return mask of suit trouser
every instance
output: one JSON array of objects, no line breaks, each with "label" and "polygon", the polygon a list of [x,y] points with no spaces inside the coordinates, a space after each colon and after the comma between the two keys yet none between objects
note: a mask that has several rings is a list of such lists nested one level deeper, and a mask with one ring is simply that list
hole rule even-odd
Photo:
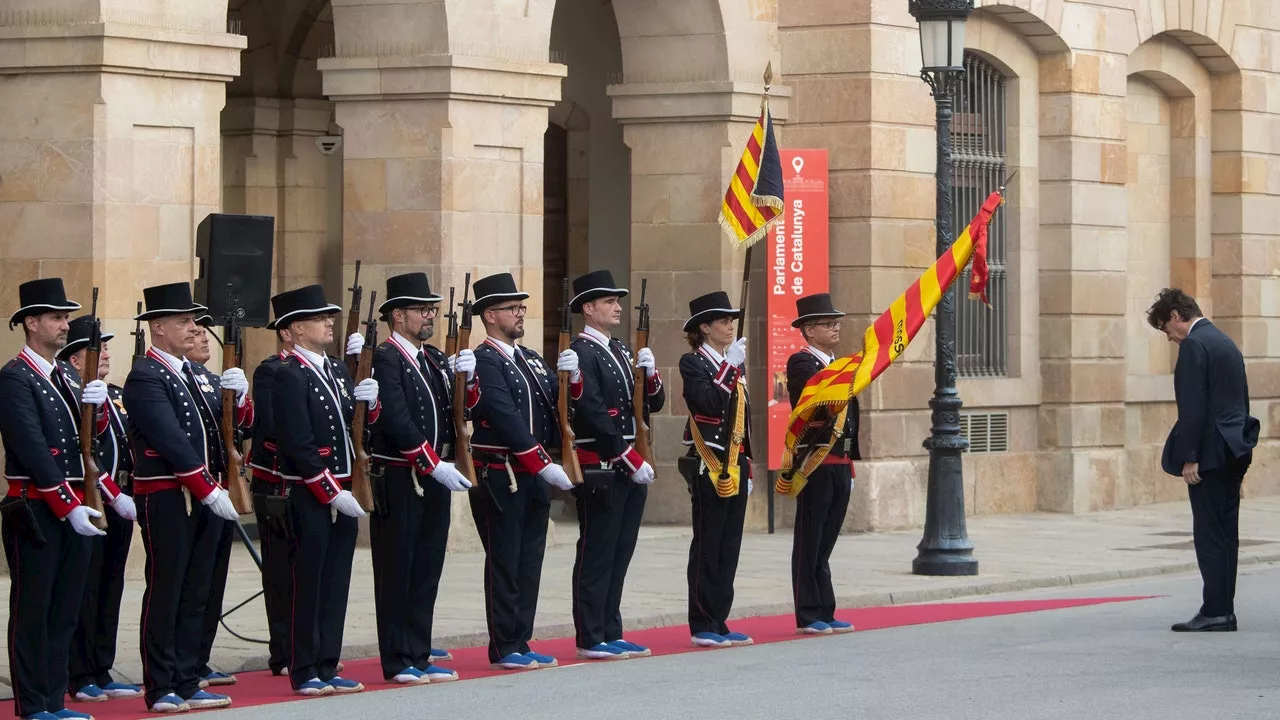
[{"label": "suit trouser", "polygon": [[[357,519],[337,512],[328,505],[320,503],[311,492],[299,483],[289,491],[290,512],[293,525],[293,581],[290,678],[293,689],[314,678],[327,682],[336,676],[336,667],[340,658],[354,553],[358,534]],[[349,489],[349,483],[343,483],[345,489]]]},{"label": "suit trouser", "polygon": [[27,538],[18,536],[16,529],[5,523],[0,531],[11,580],[7,642],[16,716],[63,710],[68,681],[69,646],[76,628],[90,552],[89,539],[75,533],[68,522],[58,520],[42,500],[28,500],[46,543],[39,549]]},{"label": "suit trouser", "polygon": [[175,488],[137,495],[138,521],[146,554],[145,568],[146,588],[143,595],[141,621],[143,675],[148,707],[171,692],[186,700],[199,691],[199,658],[204,619],[215,561],[214,537],[210,531],[213,523],[199,521],[202,516],[213,513],[192,498],[188,515],[188,496],[185,490]]},{"label": "suit trouser", "polygon": [[687,573],[689,592],[689,624],[691,633],[711,632],[723,635],[729,631],[726,622],[731,610],[734,597],[734,582],[739,558],[747,500],[747,471],[744,465],[738,494],[727,498],[717,495],[713,480],[704,472],[698,475],[691,488],[693,538],[691,542]]},{"label": "suit trouser", "polygon": [[836,605],[829,560],[839,536],[849,503],[852,467],[846,463],[820,466],[810,477],[797,497],[791,565],[796,621],[797,627],[804,627],[818,621],[829,622],[833,621]]},{"label": "suit trouser", "polygon": [[384,678],[390,679],[408,667],[424,670],[429,666],[434,609],[444,562],[451,517],[451,492],[432,479],[414,477],[411,468],[386,467],[383,482],[385,490],[370,521],[370,533],[379,651]]},{"label": "suit trouser", "polygon": [[265,498],[269,496],[279,496],[282,492],[282,485],[254,479],[251,487],[261,550],[263,595],[269,634],[269,668],[275,674],[289,666],[292,589],[291,553],[287,517],[268,517]]},{"label": "suit trouser", "polygon": [[1251,460],[1251,455],[1241,459],[1232,458],[1228,452],[1228,465],[1224,468],[1201,472],[1201,483],[1187,486],[1193,517],[1193,534],[1196,556],[1203,582],[1203,601],[1200,614],[1211,617],[1219,617],[1234,613],[1234,598],[1238,563],[1240,487]]},{"label": "suit trouser", "polygon": [[579,536],[573,575],[573,613],[578,647],[585,648],[622,638],[622,620],[620,607],[626,573],[634,552],[648,490],[647,486],[634,483],[625,471],[616,468],[606,487],[594,488],[579,487],[575,489]]},{"label": "suit trouser", "polygon": [[214,555],[214,563],[212,571],[208,599],[205,610],[201,641],[198,657],[197,673],[202,679],[213,671],[209,664],[223,609],[225,592],[228,576],[230,558],[236,535],[235,524],[219,517],[210,512],[205,512],[201,517],[201,521],[210,524],[204,533],[212,544]]},{"label": "suit trouser", "polygon": [[86,583],[77,626],[70,648],[70,668],[69,691],[73,693],[80,688],[92,684],[102,686],[113,682],[110,672],[115,661],[120,608],[124,586],[124,579],[128,556],[134,531],[134,523],[122,518],[112,509],[103,510],[107,520],[106,537],[88,538],[91,551],[86,576]]},{"label": "suit trouser", "polygon": [[496,662],[509,654],[528,652],[535,619],[545,545],[550,503],[546,490],[538,485],[542,480],[532,474],[516,472],[518,490],[512,494],[505,470],[488,470],[477,468],[481,483],[491,482],[498,507],[485,488],[479,487],[469,493],[472,513],[486,556],[484,571],[485,600],[489,634],[489,659]]}]

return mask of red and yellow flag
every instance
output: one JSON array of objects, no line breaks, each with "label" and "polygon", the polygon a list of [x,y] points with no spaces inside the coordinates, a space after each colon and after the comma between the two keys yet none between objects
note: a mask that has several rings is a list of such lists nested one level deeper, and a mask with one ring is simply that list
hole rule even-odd
[{"label": "red and yellow flag", "polygon": [[783,207],[783,187],[780,157],[774,134],[772,120],[766,97],[762,102],[760,114],[727,190],[722,205],[719,222],[731,242],[741,248],[749,247],[767,234],[769,226],[780,217]]},{"label": "red and yellow flag", "polygon": [[[980,297],[985,303],[987,282],[986,243],[988,226],[997,206],[1003,203],[1003,196],[997,191],[990,194],[977,214],[947,252],[937,259],[865,332],[863,349],[860,353],[837,359],[809,380],[791,414],[786,435],[782,467],[775,489],[782,494],[798,494],[809,476],[821,463],[830,449],[835,433],[829,432],[833,417],[840,415],[850,399],[860,393],[903,352],[966,264],[972,259],[973,269],[969,291],[971,299]],[[786,480],[793,467],[795,472]]]}]

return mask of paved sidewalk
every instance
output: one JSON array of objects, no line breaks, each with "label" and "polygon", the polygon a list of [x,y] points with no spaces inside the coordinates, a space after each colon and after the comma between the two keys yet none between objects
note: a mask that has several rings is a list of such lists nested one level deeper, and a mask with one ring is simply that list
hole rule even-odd
[{"label": "paved sidewalk", "polygon": [[[1042,587],[1061,586],[1195,570],[1190,513],[1184,502],[1081,515],[1042,514],[969,518],[968,527],[981,568],[978,577],[936,578],[913,576],[910,571],[921,533],[917,531],[842,536],[831,562],[841,607],[910,603]],[[623,610],[629,628],[684,624],[687,603],[685,577],[690,530],[679,527],[645,527],[629,575]],[[737,616],[791,612],[789,571],[791,540],[789,529],[777,535],[753,534],[744,538],[733,612]],[[459,551],[447,557],[436,614],[436,647],[450,647],[485,643],[481,573],[483,554]],[[536,633],[539,638],[572,635],[569,576],[573,565],[576,524],[562,521],[555,528],[556,545],[546,553]],[[1246,498],[1241,514],[1241,565],[1280,561],[1280,497]],[[345,657],[365,657],[377,654],[371,570],[367,547],[357,549],[347,622]],[[117,669],[122,678],[139,681],[138,622],[143,583],[134,570],[126,586]],[[214,665],[229,672],[266,668],[266,645],[243,642],[222,629],[215,648]],[[260,590],[258,571],[243,546],[237,543],[226,595],[227,609]],[[266,639],[265,614],[259,597],[227,618],[230,627],[246,637]],[[0,665],[0,675],[8,676],[7,656]],[[7,618],[7,603],[0,603],[0,614]]]}]

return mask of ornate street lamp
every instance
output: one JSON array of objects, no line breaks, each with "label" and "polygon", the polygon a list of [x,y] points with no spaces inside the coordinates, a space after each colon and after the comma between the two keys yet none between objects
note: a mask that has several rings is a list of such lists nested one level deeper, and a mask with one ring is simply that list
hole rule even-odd
[{"label": "ornate street lamp", "polygon": [[[930,401],[932,432],[922,445],[929,451],[929,460],[925,526],[913,567],[914,574],[938,576],[977,575],[978,567],[966,529],[962,463],[961,452],[968,448],[968,440],[960,435],[959,414],[962,403],[957,391],[955,284],[943,296],[935,313],[935,394]],[[949,251],[953,241],[952,218],[953,172],[951,152],[951,126],[954,87],[963,74],[965,20],[973,9],[973,0],[908,0],[909,11],[919,24],[922,59],[921,77],[930,87],[936,106],[937,155],[936,178],[936,241],[938,257]]]}]

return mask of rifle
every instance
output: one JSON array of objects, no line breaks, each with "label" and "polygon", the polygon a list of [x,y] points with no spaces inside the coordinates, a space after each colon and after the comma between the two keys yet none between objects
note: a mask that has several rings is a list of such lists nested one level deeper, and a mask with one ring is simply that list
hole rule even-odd
[{"label": "rifle", "polygon": [[[575,437],[570,421],[570,404],[569,395],[570,373],[562,370],[558,374],[558,419],[561,438],[562,465],[573,485],[581,485],[583,481],[582,471],[576,454]],[[570,349],[572,325],[569,282],[567,278],[562,281],[562,320],[559,336],[559,353]]]},{"label": "rifle", "polygon": [[[634,446],[644,460],[652,466],[655,462],[649,425],[647,421],[649,413],[648,406],[647,380],[644,368],[634,367],[633,410],[635,435]],[[638,316],[635,335],[635,352],[648,346],[649,328],[650,322],[648,305],[646,301],[647,278],[642,278],[642,282],[639,305],[635,308],[638,312]]]},{"label": "rifle", "polygon": [[358,375],[358,360],[345,355],[346,341],[350,336],[358,331],[361,324],[360,313],[361,308],[362,288],[358,282],[361,260],[356,260],[353,285],[347,289],[353,294],[347,319],[345,336],[340,339],[338,344],[344,353],[345,361],[350,375],[354,378]]},{"label": "rifle", "polygon": [[[99,513],[99,517],[92,519],[93,525],[99,529],[105,529],[107,523],[102,498],[97,484],[97,480],[101,472],[97,465],[95,457],[97,429],[97,406],[81,402],[79,431],[80,447],[84,472],[84,504]],[[100,322],[96,315],[99,288],[94,287],[92,293],[92,307],[90,315],[92,323],[88,344],[84,358],[82,382],[86,384],[98,378],[100,360],[101,340]]]},{"label": "rifle", "polygon": [[[146,346],[145,333],[142,328],[142,320],[135,320],[135,330],[130,333],[134,336],[134,352],[132,362],[134,366],[146,356]],[[136,315],[141,315],[143,311],[143,302],[139,301],[137,304],[137,310]]]},{"label": "rifle", "polygon": [[[455,433],[454,463],[458,470],[475,486],[477,481],[475,469],[472,459],[470,441],[470,431],[465,418],[465,387],[467,379],[465,373],[455,373],[452,405],[453,421]],[[457,307],[461,308],[461,313],[454,309],[454,288],[450,287],[450,311],[447,315],[449,321],[446,348],[447,354],[452,357],[461,349],[469,348],[472,319],[469,297],[470,273],[467,272],[464,281],[464,297]]]},{"label": "rifle", "polygon": [[[252,499],[244,475],[244,460],[236,440],[236,391],[224,387],[221,391],[221,418],[220,429],[225,458],[224,472],[231,501],[238,514],[244,515],[253,512]],[[224,326],[223,372],[240,365],[240,336],[237,320],[238,308],[232,295],[232,289],[228,283],[228,300]]]},{"label": "rifle", "polygon": [[[366,447],[364,435],[368,406],[368,401],[358,401],[355,406],[351,432],[355,461],[352,474],[352,493],[359,504],[366,512],[371,512],[375,509],[370,476],[370,466],[371,460]],[[366,327],[364,347],[359,355],[355,383],[358,384],[371,376],[373,351],[377,344],[377,326],[374,316],[376,291],[371,293],[368,318],[364,323]]]}]

